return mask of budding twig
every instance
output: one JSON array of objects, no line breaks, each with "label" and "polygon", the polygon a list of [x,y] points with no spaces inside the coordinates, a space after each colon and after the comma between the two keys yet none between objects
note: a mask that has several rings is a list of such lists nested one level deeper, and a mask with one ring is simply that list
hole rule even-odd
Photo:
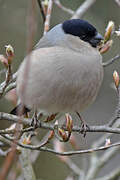
[{"label": "budding twig", "polygon": [[12,46],[11,45],[7,45],[5,46],[6,50],[6,59],[2,54],[1,56],[1,60],[7,69],[5,81],[4,83],[0,85],[0,98],[1,98],[5,90],[9,83],[12,78],[12,75],[11,66],[14,54],[14,50]]},{"label": "budding twig", "polygon": [[48,32],[50,24],[51,15],[53,3],[53,0],[49,0],[48,5],[47,11],[46,18],[44,26],[44,35]]},{"label": "budding twig", "polygon": [[[60,152],[54,150],[50,148],[44,147],[42,146],[41,148],[41,144],[39,145],[27,145],[17,142],[17,145],[23,148],[29,149],[32,150],[36,150],[40,151],[49,152],[53,154],[64,156],[70,156],[80,154],[91,153],[104,150],[107,150],[108,148],[120,146],[120,142],[114,143],[107,146],[105,145],[100,147],[87,149],[83,150],[72,151]],[[9,136],[3,135],[2,136],[10,141],[13,141]]]},{"label": "budding twig", "polygon": [[12,75],[11,68],[11,64],[8,64],[8,68],[6,73],[6,77],[5,81],[3,85],[0,89],[0,98],[1,98],[3,94],[11,79]]}]

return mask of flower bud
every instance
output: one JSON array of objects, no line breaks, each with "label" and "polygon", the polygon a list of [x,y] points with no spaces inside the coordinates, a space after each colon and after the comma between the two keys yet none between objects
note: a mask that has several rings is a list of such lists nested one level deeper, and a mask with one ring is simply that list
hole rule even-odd
[{"label": "flower bud", "polygon": [[114,22],[113,21],[109,21],[108,25],[106,29],[106,31],[104,37],[104,41],[107,42],[110,38],[114,31],[115,27]]},{"label": "flower bud", "polygon": [[25,137],[22,142],[22,143],[26,145],[31,144],[31,136],[27,136],[29,137]]},{"label": "flower bud", "polygon": [[45,16],[47,14],[47,10],[49,2],[48,0],[44,0],[43,2],[42,0],[42,4]]},{"label": "flower bud", "polygon": [[8,59],[8,64],[11,64],[14,54],[14,50],[12,46],[11,45],[7,45],[5,46],[6,50],[6,54]]},{"label": "flower bud", "polygon": [[111,47],[113,43],[113,40],[110,40],[108,41],[104,44],[103,45],[100,49],[101,50],[99,50],[101,54],[106,53]]},{"label": "flower bud", "polygon": [[58,131],[59,135],[62,137],[63,141],[66,141],[68,138],[66,133],[63,129],[59,128]]},{"label": "flower bud", "polygon": [[66,119],[66,127],[69,133],[70,132],[71,134],[73,126],[73,122],[72,117],[68,114],[65,115]]},{"label": "flower bud", "polygon": [[43,3],[45,6],[48,6],[49,2],[48,0],[44,0]]},{"label": "flower bud", "polygon": [[113,73],[113,77],[116,88],[118,88],[120,79],[119,76],[118,72],[115,70]]},{"label": "flower bud", "polygon": [[47,120],[44,120],[44,122],[49,122],[55,119],[55,118],[57,114],[53,114],[49,116],[45,119]]}]

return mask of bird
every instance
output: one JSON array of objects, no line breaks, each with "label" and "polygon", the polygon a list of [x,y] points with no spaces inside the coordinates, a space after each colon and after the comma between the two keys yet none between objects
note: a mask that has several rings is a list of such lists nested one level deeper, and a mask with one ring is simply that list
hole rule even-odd
[{"label": "bird", "polygon": [[11,112],[11,114],[16,114],[22,103],[24,112],[30,111],[31,109],[35,109],[40,110],[48,114],[67,113],[67,112],[71,113],[75,112],[79,115],[83,111],[91,104],[94,102],[101,86],[103,78],[103,74],[102,57],[98,49],[99,44],[103,39],[102,35],[98,32],[96,28],[86,20],[78,19],[70,19],[63,22],[64,23],[59,24],[54,27],[43,36],[36,45],[34,49],[24,59],[19,68],[17,78],[17,85],[16,89],[18,98],[20,103]]}]

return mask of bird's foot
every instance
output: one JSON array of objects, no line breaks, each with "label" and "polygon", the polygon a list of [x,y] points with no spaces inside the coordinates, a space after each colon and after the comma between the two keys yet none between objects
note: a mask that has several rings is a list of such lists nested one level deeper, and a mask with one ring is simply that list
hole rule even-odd
[{"label": "bird's foot", "polygon": [[86,122],[81,116],[78,112],[76,112],[82,124],[81,125],[80,133],[84,134],[83,135],[84,138],[86,135],[86,133],[89,128],[89,127]]},{"label": "bird's foot", "polygon": [[32,118],[31,125],[32,126],[36,129],[37,128],[40,126],[40,123],[37,116],[37,111],[35,111]]},{"label": "bird's foot", "polygon": [[83,135],[84,138],[86,135],[87,130],[89,130],[89,126],[87,125],[85,121],[83,123],[82,121],[80,133],[84,134]]}]

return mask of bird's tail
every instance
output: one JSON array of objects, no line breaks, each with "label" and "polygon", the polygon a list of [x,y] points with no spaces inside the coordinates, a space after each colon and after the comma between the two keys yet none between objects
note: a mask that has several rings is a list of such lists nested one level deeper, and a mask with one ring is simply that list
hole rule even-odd
[{"label": "bird's tail", "polygon": [[9,113],[15,115],[20,115],[18,114],[22,112],[22,115],[26,115],[29,111],[30,113],[30,109],[29,109],[21,104],[19,104]]}]

